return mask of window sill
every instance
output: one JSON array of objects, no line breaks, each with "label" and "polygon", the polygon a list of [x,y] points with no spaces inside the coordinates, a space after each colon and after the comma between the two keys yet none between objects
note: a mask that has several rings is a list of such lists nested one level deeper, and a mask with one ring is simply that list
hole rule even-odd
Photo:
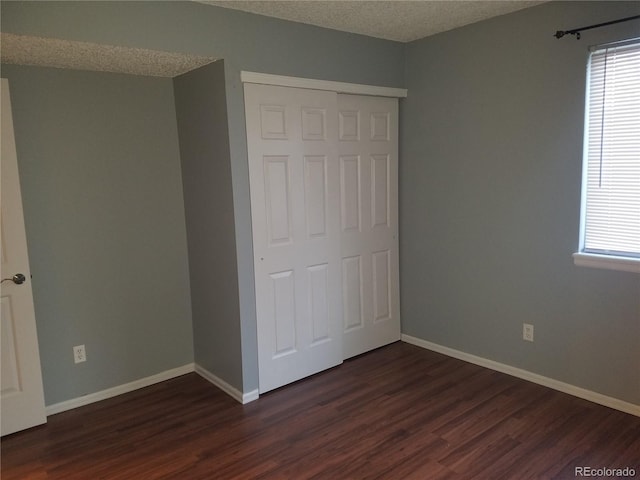
[{"label": "window sill", "polygon": [[615,270],[631,272],[636,273],[640,273],[640,257],[639,259],[609,255],[604,255],[589,253],[578,252],[573,254],[574,264],[579,266]]}]

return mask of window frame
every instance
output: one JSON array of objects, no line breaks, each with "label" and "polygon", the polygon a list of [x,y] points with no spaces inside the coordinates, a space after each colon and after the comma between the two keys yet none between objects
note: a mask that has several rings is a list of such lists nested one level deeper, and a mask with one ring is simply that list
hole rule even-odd
[{"label": "window frame", "polygon": [[597,252],[598,253],[585,251],[585,239],[586,235],[588,179],[589,173],[588,165],[589,155],[589,128],[591,85],[591,71],[592,57],[595,52],[608,48],[630,44],[640,44],[640,37],[619,42],[594,46],[590,48],[586,72],[585,104],[584,115],[583,148],[580,214],[580,220],[578,252],[573,253],[574,264],[579,266],[624,271],[629,272],[640,273],[640,257],[620,255],[615,253]]}]

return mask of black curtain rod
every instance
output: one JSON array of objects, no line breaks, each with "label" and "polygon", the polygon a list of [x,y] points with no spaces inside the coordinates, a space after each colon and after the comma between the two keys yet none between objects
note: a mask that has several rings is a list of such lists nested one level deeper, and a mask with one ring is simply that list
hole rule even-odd
[{"label": "black curtain rod", "polygon": [[620,19],[602,23],[570,30],[561,31],[560,29],[553,35],[558,39],[568,34],[575,35],[578,40],[580,39],[580,32],[587,30],[606,26],[619,23],[637,19],[640,19],[640,15],[633,16]]}]

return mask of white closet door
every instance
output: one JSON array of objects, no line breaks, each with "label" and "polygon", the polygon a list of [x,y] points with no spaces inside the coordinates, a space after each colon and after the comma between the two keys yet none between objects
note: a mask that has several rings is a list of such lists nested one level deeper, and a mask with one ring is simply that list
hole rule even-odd
[{"label": "white closet door", "polygon": [[337,93],[264,85],[244,84],[251,199],[255,276],[259,369],[259,391],[263,393],[343,362],[340,242],[339,167],[337,159]]},{"label": "white closet door", "polygon": [[342,284],[343,291],[344,359],[349,358],[400,339],[398,234],[398,99],[349,95],[338,95],[340,195]]}]

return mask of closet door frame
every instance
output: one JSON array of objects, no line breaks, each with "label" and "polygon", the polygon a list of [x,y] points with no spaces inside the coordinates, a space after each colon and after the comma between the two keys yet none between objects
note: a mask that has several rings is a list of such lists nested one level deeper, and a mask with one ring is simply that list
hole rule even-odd
[{"label": "closet door frame", "polygon": [[245,71],[241,71],[241,82],[268,85],[290,87],[306,89],[331,91],[340,94],[368,95],[372,96],[398,98],[406,98],[408,94],[407,89],[401,88],[376,86],[305,78],[285,76]]},{"label": "closet door frame", "polygon": [[[362,95],[380,97],[403,98],[407,96],[407,89],[354,84],[296,77],[283,76],[251,72],[241,71],[241,80],[245,87],[249,84],[265,85],[296,88],[310,90],[318,90],[342,94]],[[261,372],[259,392],[263,393],[279,386],[271,380],[264,384]],[[251,141],[249,131],[247,131],[247,138],[248,146]],[[292,379],[281,383],[285,385],[296,379]],[[348,358],[347,352],[343,352],[343,357]],[[259,360],[259,372],[263,361]],[[260,338],[259,340],[258,351],[260,356]],[[254,267],[258,260],[257,256],[254,260]],[[257,325],[258,333],[260,332],[260,325]],[[255,255],[256,245],[254,245],[254,257]],[[245,98],[245,112],[247,107]],[[328,364],[326,368],[333,366]],[[254,231],[254,242],[256,237]],[[252,226],[254,221],[252,217]],[[342,323],[342,314],[340,318]],[[304,375],[299,378],[304,378]]]}]

